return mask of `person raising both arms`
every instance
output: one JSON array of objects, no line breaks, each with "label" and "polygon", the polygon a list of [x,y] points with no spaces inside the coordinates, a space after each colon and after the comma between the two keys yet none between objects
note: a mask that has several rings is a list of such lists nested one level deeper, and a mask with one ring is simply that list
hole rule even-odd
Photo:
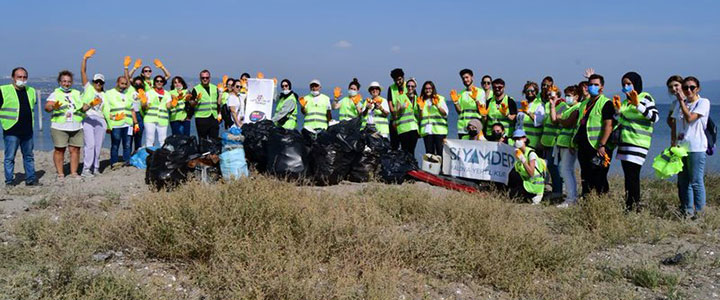
[{"label": "person raising both arms", "polygon": [[458,116],[457,124],[458,136],[461,140],[467,133],[467,125],[471,119],[480,119],[480,115],[478,110],[479,104],[484,103],[485,94],[484,91],[474,86],[474,75],[471,69],[464,69],[459,72],[464,88],[459,95],[455,90],[451,90],[450,96],[453,103]]},{"label": "person raising both arms", "polygon": [[389,133],[390,135],[388,117],[390,113],[389,108],[388,101],[380,96],[381,90],[382,88],[378,82],[375,81],[370,83],[368,90],[370,97],[366,99],[364,109],[362,112],[364,124],[367,124],[368,127],[372,127],[386,139],[389,139]]},{"label": "person raising both arms", "polygon": [[332,109],[329,97],[321,93],[321,84],[319,80],[315,79],[309,83],[310,90],[310,94],[300,98],[299,102],[301,106],[301,110],[305,117],[303,127],[306,130],[314,134],[318,133],[322,130],[326,130],[330,121],[332,118],[331,109]]},{"label": "person raising both arms", "polygon": [[[153,89],[154,85],[153,80],[152,71],[151,67],[146,65],[142,67],[142,70],[140,76],[142,77],[145,91],[147,92]],[[130,79],[141,64],[143,60],[137,59],[133,69],[128,72],[129,61],[129,57],[126,57],[125,64],[125,75],[128,80]],[[164,75],[163,75],[166,81],[170,80],[171,76],[170,72],[166,69],[162,62],[158,59],[154,59],[155,66],[163,71]]]},{"label": "person raising both arms", "polygon": [[[515,127],[514,124],[517,114],[517,107],[514,99],[505,94],[505,83],[502,78],[498,78],[492,81],[493,91],[493,96],[487,100],[486,109],[487,107],[487,114],[485,117],[485,125],[499,123],[508,131]],[[492,134],[492,126],[485,126],[487,135]]]}]

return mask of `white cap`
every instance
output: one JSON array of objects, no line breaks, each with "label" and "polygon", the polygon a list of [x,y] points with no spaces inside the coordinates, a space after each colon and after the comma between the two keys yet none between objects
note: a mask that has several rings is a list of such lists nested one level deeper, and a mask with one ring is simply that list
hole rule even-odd
[{"label": "white cap", "polygon": [[371,82],[368,88],[368,92],[371,88],[375,87],[380,88],[378,89],[382,90],[382,86],[376,81],[372,81],[374,82]]},{"label": "white cap", "polygon": [[317,79],[313,79],[310,83],[310,85],[317,84],[319,86],[321,86],[321,84],[319,80]]},{"label": "white cap", "polygon": [[104,82],[105,82],[105,78],[103,74],[98,74],[100,73],[93,75],[93,81],[100,80]]}]

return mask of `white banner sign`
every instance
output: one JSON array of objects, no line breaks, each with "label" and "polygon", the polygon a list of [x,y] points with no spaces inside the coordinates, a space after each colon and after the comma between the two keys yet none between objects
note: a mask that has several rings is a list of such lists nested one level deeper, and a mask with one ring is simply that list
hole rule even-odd
[{"label": "white banner sign", "polygon": [[247,94],[244,119],[244,123],[254,123],[263,120],[270,120],[272,117],[273,102],[275,90],[273,79],[265,79],[249,78],[247,85]]},{"label": "white banner sign", "polygon": [[493,181],[507,184],[509,174],[514,165],[515,159],[514,155],[515,149],[507,144],[495,142],[462,140],[446,140],[443,150],[443,154],[442,169],[443,173],[456,177],[460,177],[480,180]]}]

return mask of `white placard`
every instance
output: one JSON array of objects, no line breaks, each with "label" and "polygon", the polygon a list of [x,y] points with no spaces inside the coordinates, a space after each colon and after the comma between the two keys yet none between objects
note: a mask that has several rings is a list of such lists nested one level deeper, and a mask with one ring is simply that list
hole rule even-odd
[{"label": "white placard", "polygon": [[247,85],[247,94],[244,119],[244,123],[254,123],[263,120],[270,120],[272,117],[273,102],[275,90],[274,81],[271,79],[265,79],[249,78]]},{"label": "white placard", "polygon": [[514,165],[515,159],[514,155],[515,149],[507,144],[495,142],[462,140],[446,140],[443,150],[443,154],[442,169],[444,174],[453,176],[480,180],[493,181],[507,184],[509,174]]}]

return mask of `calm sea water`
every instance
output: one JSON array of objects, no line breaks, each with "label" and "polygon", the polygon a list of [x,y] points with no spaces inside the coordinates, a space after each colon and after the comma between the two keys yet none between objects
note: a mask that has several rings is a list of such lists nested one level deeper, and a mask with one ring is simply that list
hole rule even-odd
[{"label": "calm sea water", "polygon": [[[653,140],[649,154],[642,171],[642,176],[653,176],[654,172],[651,167],[652,163],[652,158],[661,153],[670,143],[670,129],[665,123],[665,117],[671,109],[671,104],[658,104],[658,108],[662,119],[656,124],[653,136]],[[35,141],[35,150],[50,151],[53,147],[50,135],[50,124],[49,120],[50,114],[43,111],[42,116],[43,130],[39,130],[38,126],[36,126]],[[708,157],[707,161],[706,172],[720,172],[720,153]],[[33,84],[33,86],[42,91],[43,105],[44,100],[55,87],[55,83]],[[720,121],[720,105],[713,105],[711,109],[711,116],[716,122]],[[611,166],[610,174],[622,174],[622,170],[619,161],[614,160]],[[422,140],[419,140],[415,155],[419,159],[425,152],[424,146]],[[452,108],[449,116],[449,124],[456,124],[457,119],[457,115]],[[449,138],[457,138],[457,131],[454,125],[451,125],[449,129]],[[108,134],[104,141],[104,146],[110,148],[110,139]],[[195,133],[195,129],[194,122],[192,122],[192,132]],[[338,118],[336,110],[333,113],[335,119]],[[302,125],[302,115],[299,121],[301,127]],[[453,108],[451,102],[447,107]]]}]

